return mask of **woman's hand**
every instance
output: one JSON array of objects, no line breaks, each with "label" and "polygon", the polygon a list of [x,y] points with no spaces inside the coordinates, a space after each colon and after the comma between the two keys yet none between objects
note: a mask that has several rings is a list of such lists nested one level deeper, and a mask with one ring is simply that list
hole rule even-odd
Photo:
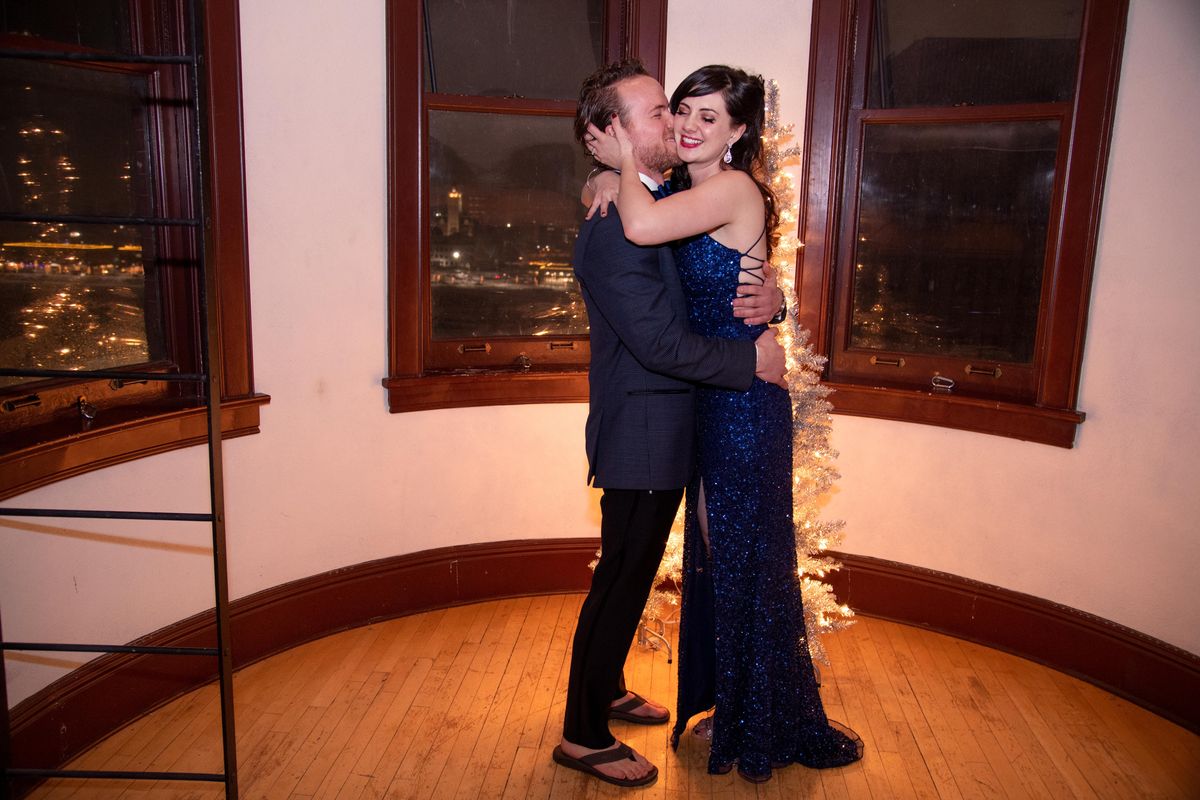
[{"label": "woman's hand", "polygon": [[622,163],[628,166],[634,164],[636,160],[634,154],[634,150],[632,141],[625,130],[618,116],[614,115],[610,127],[612,133],[619,145],[619,150]]},{"label": "woman's hand", "polygon": [[[589,123],[587,141],[589,150],[595,159],[611,169],[618,170],[621,164],[622,156],[622,151],[620,143],[614,134],[614,130],[611,125],[606,131],[602,131],[593,124]],[[614,120],[618,126],[620,121],[614,116]]]},{"label": "woman's hand", "polygon": [[617,173],[605,170],[598,172],[588,179],[588,188],[592,189],[593,195],[585,219],[591,219],[598,209],[601,217],[606,217],[608,208],[611,203],[615,202],[619,194],[620,179]]}]

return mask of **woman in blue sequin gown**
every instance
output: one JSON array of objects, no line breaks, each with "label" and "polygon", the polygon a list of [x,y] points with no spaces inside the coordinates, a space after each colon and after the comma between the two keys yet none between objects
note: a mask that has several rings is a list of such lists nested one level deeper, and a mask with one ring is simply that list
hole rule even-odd
[{"label": "woman in blue sequin gown", "polygon": [[[773,769],[795,762],[814,768],[839,767],[862,758],[862,740],[852,731],[825,716],[807,645],[793,525],[791,403],[786,389],[756,379],[748,392],[697,388],[698,470],[687,492],[679,655],[679,693],[673,747],[691,717],[714,707],[708,771],[722,774],[736,766],[743,777],[756,782],[769,779]],[[765,329],[734,318],[731,307],[739,283],[762,282],[776,215],[771,191],[754,176],[761,154],[764,101],[763,79],[723,65],[700,68],[681,83],[671,98],[676,144],[683,164],[672,172],[671,195],[657,202],[640,187],[630,145],[617,119],[601,148],[620,147],[622,167],[617,204],[628,239],[647,245],[672,241],[693,329],[704,336],[754,339]]]}]

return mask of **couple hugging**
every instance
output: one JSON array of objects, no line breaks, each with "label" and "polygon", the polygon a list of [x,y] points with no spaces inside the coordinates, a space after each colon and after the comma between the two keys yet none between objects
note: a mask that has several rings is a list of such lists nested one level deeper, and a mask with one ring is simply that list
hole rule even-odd
[{"label": "couple hugging", "polygon": [[784,382],[784,353],[765,323],[786,310],[767,265],[776,213],[772,192],[757,176],[765,111],[763,79],[727,66],[706,66],[684,79],[668,103],[663,88],[634,60],[602,67],[582,84],[575,134],[594,159],[614,169],[589,178],[584,194],[592,208],[578,236],[573,261],[591,324],[590,408],[585,432],[590,482],[602,489],[601,554],[575,630],[562,738],[553,755],[555,762],[616,785],[643,786],[657,779],[657,767],[610,734],[610,718],[642,724],[666,724],[669,710],[626,689],[621,672],[681,499],[687,489],[677,712],[671,745],[675,746],[690,717],[714,708],[697,732],[711,737],[708,772],[724,773],[736,766],[741,776],[757,783],[791,762],[817,768],[841,766],[862,758],[862,740],[825,716],[807,647],[793,532],[791,403]]}]

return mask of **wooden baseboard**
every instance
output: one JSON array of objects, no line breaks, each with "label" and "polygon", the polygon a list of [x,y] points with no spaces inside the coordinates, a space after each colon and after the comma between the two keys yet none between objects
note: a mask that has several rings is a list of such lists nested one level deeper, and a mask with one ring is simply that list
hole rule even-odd
[{"label": "wooden baseboard", "polygon": [[837,597],[863,615],[915,625],[1018,655],[1087,681],[1200,734],[1200,657],[1150,636],[1096,616],[1043,599],[961,577],[896,562],[849,554],[833,554],[845,567],[828,577]]},{"label": "wooden baseboard", "polygon": [[[1200,657],[1125,627],[1058,604],[948,574],[853,554],[835,554],[845,567],[829,576],[837,596],[861,614],[916,625],[1014,653],[1089,681],[1196,732],[1200,732]],[[374,621],[461,604],[506,597],[584,591],[591,581],[588,566],[599,544],[595,538],[574,538],[487,543],[424,551],[340,569],[274,587],[231,603],[232,644],[235,666],[241,667],[317,638]],[[16,706],[10,713],[12,767],[57,768],[125,724],[181,694],[215,678],[215,665],[208,659],[110,655],[94,660]],[[167,646],[212,646],[216,638],[212,613],[193,616],[142,638],[136,644]]]}]

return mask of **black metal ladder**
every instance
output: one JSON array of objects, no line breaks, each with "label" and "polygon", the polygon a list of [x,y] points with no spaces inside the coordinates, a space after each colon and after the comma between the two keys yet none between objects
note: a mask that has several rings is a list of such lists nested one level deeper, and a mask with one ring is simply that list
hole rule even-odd
[{"label": "black metal ladder", "polygon": [[173,64],[185,67],[190,81],[194,130],[189,139],[189,155],[194,176],[192,205],[198,216],[190,218],[137,217],[0,213],[0,219],[11,221],[118,224],[189,227],[196,231],[196,263],[204,277],[199,283],[199,305],[204,322],[199,334],[201,372],[188,374],[107,370],[79,371],[22,369],[0,369],[2,377],[97,379],[140,381],[196,382],[203,385],[207,415],[210,510],[206,513],[184,513],[21,508],[0,506],[0,516],[206,522],[211,526],[216,627],[216,647],[158,647],[106,644],[26,642],[5,642],[0,628],[0,651],[28,651],[142,654],[217,658],[224,769],[219,773],[76,770],[24,768],[10,763],[12,748],[4,660],[0,656],[0,708],[3,714],[2,782],[0,796],[10,797],[14,780],[56,778],[202,781],[224,783],[226,798],[238,798],[225,524],[220,413],[220,361],[215,267],[208,262],[207,143],[206,91],[204,71],[203,0],[187,1],[190,55],[170,56],[136,55],[111,56],[86,53],[0,49],[0,58],[65,61],[78,60],[138,64]]}]

